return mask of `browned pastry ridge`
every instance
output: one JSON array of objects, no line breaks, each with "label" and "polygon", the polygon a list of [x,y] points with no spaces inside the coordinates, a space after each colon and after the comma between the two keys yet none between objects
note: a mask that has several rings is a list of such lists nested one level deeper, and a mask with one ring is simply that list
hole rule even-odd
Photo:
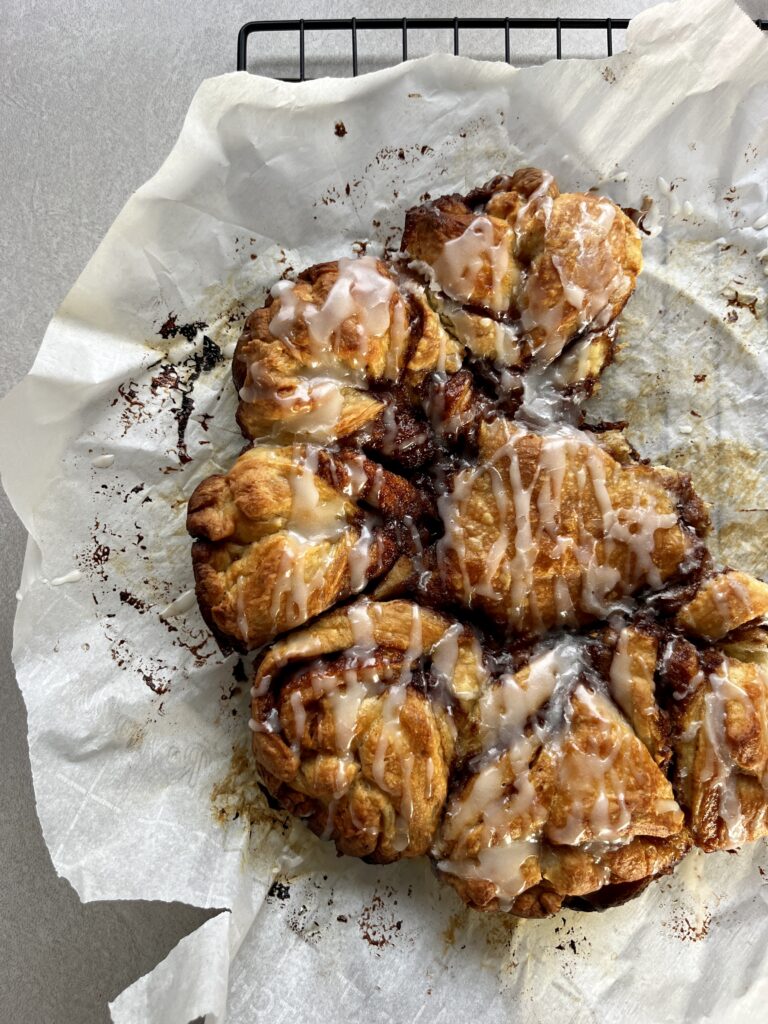
[{"label": "browned pastry ridge", "polygon": [[463,195],[444,196],[407,211],[400,256],[324,262],[274,286],[263,306],[248,316],[233,359],[238,424],[250,444],[227,471],[207,477],[190,497],[188,512],[197,597],[203,615],[223,650],[257,651],[250,720],[255,760],[268,794],[343,853],[381,864],[422,855],[470,907],[539,918],[567,907],[598,910],[625,901],[674,868],[690,849],[731,850],[768,832],[768,585],[734,569],[716,570],[706,546],[708,514],[687,476],[640,459],[616,424],[586,425],[580,406],[614,356],[618,317],[634,289],[642,263],[639,231],[620,207],[595,193],[561,193],[549,173],[525,167]]}]

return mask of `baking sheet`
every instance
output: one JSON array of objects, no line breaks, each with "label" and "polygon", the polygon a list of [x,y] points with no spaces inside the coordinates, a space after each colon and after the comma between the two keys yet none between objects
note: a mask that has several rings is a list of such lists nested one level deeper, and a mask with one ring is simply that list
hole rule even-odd
[{"label": "baking sheet", "polygon": [[570,913],[539,923],[468,912],[423,863],[376,868],[342,858],[282,816],[266,811],[253,785],[247,758],[247,662],[219,654],[194,605],[184,502],[200,478],[229,465],[240,448],[228,362],[244,316],[283,271],[396,240],[406,208],[429,194],[461,190],[524,162],[548,167],[566,188],[599,187],[624,205],[653,199],[644,275],[623,319],[623,351],[608,372],[591,415],[630,420],[629,436],[643,455],[692,472],[699,491],[713,503],[715,557],[765,575],[768,439],[765,271],[768,260],[768,44],[740,10],[726,0],[686,1],[645,12],[631,23],[627,52],[606,60],[556,62],[523,71],[439,55],[360,79],[288,85],[237,73],[201,85],[175,149],[155,177],[131,198],[48,329],[31,374],[0,405],[0,468],[8,494],[30,533],[15,632],[14,659],[28,711],[30,748],[38,810],[54,864],[84,899],[165,899],[224,909],[112,1004],[113,1020],[123,1022],[303,1020],[439,1021],[482,1012],[491,1020],[538,1021],[543,1012],[565,1021],[618,1020],[641,1007],[645,1020],[736,1020],[759,1012],[765,999],[768,920],[765,844],[730,855],[697,856],[633,903],[600,916]]}]

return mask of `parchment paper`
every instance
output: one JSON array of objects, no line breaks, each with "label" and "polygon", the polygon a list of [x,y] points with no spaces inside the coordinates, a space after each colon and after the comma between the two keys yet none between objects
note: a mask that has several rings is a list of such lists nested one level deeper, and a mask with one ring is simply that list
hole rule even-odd
[{"label": "parchment paper", "polygon": [[523,163],[545,166],[569,189],[596,186],[626,206],[653,199],[642,281],[624,316],[624,349],[607,374],[591,415],[630,420],[630,437],[644,456],[690,469],[701,493],[713,503],[715,557],[765,575],[768,361],[765,293],[768,252],[768,43],[730,0],[685,0],[637,16],[629,31],[627,52],[608,60],[555,62],[523,71],[441,55],[358,79],[287,85],[239,73],[202,84],[174,150],[154,178],[131,198],[49,327],[31,374],[0,405],[0,465],[6,490],[30,534],[16,623],[14,657],[28,711],[30,750],[39,815],[54,864],[85,900],[112,898],[178,900],[223,909],[111,1005],[117,1024],[282,1021],[619,1021],[630,1015],[648,1021],[759,1019],[768,996],[768,887],[763,880],[764,842],[735,855],[697,856],[637,900],[603,915],[565,913],[550,921],[528,922],[465,911],[452,891],[438,886],[426,862],[379,869],[342,857],[260,802],[247,762],[248,665],[220,655],[196,611],[184,518],[186,498],[204,475],[228,466],[241,446],[228,365],[243,316],[285,270],[396,240],[405,209],[426,195],[465,189]]}]

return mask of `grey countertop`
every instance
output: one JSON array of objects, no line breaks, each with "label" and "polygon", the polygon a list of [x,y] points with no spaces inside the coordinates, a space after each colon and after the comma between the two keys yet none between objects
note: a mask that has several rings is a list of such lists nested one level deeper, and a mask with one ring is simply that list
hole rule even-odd
[{"label": "grey countertop", "polygon": [[[0,43],[0,282],[0,321],[7,325],[0,351],[0,389],[4,394],[28,372],[48,321],[128,196],[154,173],[174,142],[193,93],[203,78],[234,70],[236,35],[241,23],[256,18],[369,16],[382,14],[380,3],[310,0],[301,5],[233,0],[223,5],[194,0],[182,5],[170,0],[81,0],[77,3],[27,0],[5,5]],[[176,904],[123,901],[81,904],[69,883],[55,875],[37,821],[27,748],[25,711],[11,664],[12,627],[26,534],[0,491],[0,685],[3,768],[0,787],[0,1021],[18,1024],[94,1024],[110,1020],[106,1002],[163,958],[179,940],[209,917],[207,912]],[[415,0],[386,14],[439,15],[630,17],[651,4],[642,0],[524,0],[508,6],[497,0],[473,8]],[[296,59],[290,36],[281,35],[270,46],[253,39],[251,69],[289,75]],[[310,36],[306,47],[311,73],[347,73],[347,39],[336,35],[329,46]],[[512,52],[517,64],[552,56],[553,40],[545,32],[514,38]],[[371,69],[398,52],[398,40],[367,36],[361,42],[361,70]],[[564,56],[601,55],[604,38],[566,32],[563,42]],[[450,35],[413,34],[411,56],[450,46]],[[462,53],[490,57],[498,43],[476,32],[462,39]],[[768,17],[768,0],[745,0],[743,6],[754,17]]]}]

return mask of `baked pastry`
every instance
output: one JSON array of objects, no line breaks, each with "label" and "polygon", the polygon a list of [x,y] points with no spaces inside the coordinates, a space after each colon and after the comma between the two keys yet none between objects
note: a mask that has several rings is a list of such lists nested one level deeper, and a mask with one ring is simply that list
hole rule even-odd
[{"label": "baked pastry", "polygon": [[427,853],[442,813],[462,705],[475,699],[487,675],[477,639],[470,629],[410,602],[375,603],[363,600],[318,619],[313,625],[273,645],[257,667],[252,708],[253,748],[266,785],[273,797],[307,822],[314,833],[333,840],[339,851],[383,863]]},{"label": "baked pastry", "polygon": [[320,264],[301,273],[295,282],[283,280],[274,286],[265,305],[249,314],[233,358],[233,375],[239,398],[237,421],[246,438],[269,438],[283,441],[298,438],[324,442],[347,438],[381,417],[385,433],[393,388],[399,388],[401,400],[414,392],[431,371],[454,372],[460,368],[459,345],[446,332],[426,299],[422,288],[380,260],[367,256]]},{"label": "baked pastry", "polygon": [[[663,680],[671,689],[670,713],[674,730],[672,744],[675,756],[674,786],[681,805],[685,807],[695,844],[707,851],[732,849],[768,834],[768,798],[764,784],[768,767],[768,638],[763,630],[750,636],[748,661],[717,648],[699,649],[685,640],[676,640],[668,649]],[[744,637],[737,653],[745,654]]]},{"label": "baked pastry", "polygon": [[688,478],[664,467],[652,467],[633,459],[629,448],[617,446],[614,435],[579,431],[564,425],[535,432],[518,423],[499,418],[480,425],[477,462],[456,473],[438,504],[445,535],[414,570],[421,588],[431,601],[462,604],[488,617],[507,633],[537,635],[554,628],[575,627],[606,616],[641,590],[659,590],[668,582],[697,572],[706,554],[701,538],[708,524],[706,510],[693,491]]},{"label": "baked pastry", "polygon": [[706,851],[728,849],[768,833],[768,585],[734,569],[715,571],[705,544],[708,514],[687,476],[641,460],[617,425],[587,425],[579,409],[614,356],[618,318],[641,269],[640,237],[632,221],[611,201],[591,193],[561,193],[549,173],[526,167],[462,196],[444,196],[408,211],[400,257],[345,259],[318,265],[274,286],[266,304],[248,317],[233,360],[240,430],[255,442],[228,471],[201,482],[189,501],[197,602],[223,649],[260,650],[252,693],[253,750],[267,792],[340,850],[380,864],[425,854],[468,906],[536,918],[570,907],[601,909],[629,898],[676,865],[693,844]]},{"label": "baked pastry", "polygon": [[707,578],[694,598],[678,613],[678,621],[689,635],[718,643],[697,646],[678,636],[669,642],[660,666],[659,679],[668,692],[675,760],[674,783],[678,798],[687,811],[695,844],[707,851],[730,849],[768,834],[768,794],[765,783],[768,776],[768,631],[763,624],[768,610],[768,585],[745,574],[732,571]]},{"label": "baked pastry", "polygon": [[390,567],[404,549],[411,551],[417,523],[432,511],[429,499],[409,482],[354,452],[334,454],[311,445],[277,446],[263,444],[244,451],[227,474],[209,476],[196,488],[188,504],[187,529],[196,540],[192,552],[198,602],[206,620],[223,645],[242,650],[254,649],[276,635],[301,624],[364,587]]},{"label": "baked pastry", "polygon": [[577,335],[604,330],[616,319],[632,292],[642,265],[640,234],[634,223],[609,199],[590,193],[561,193],[551,175],[535,168],[522,168],[510,176],[503,174],[466,196],[444,196],[407,211],[402,247],[413,260],[415,269],[425,271],[433,289],[449,299],[443,311],[460,340],[477,355],[502,362],[505,366],[522,366],[532,359],[543,366],[552,362]]},{"label": "baked pastry", "polygon": [[719,640],[739,627],[764,619],[768,614],[768,584],[739,571],[731,570],[711,576],[705,580],[692,599],[679,610],[676,623],[687,633],[708,640]]},{"label": "baked pastry", "polygon": [[632,894],[654,877],[669,871],[691,847],[683,814],[658,763],[614,702],[616,689],[630,716],[645,714],[648,676],[644,666],[639,672],[631,652],[643,637],[626,631],[612,653],[604,640],[567,639],[538,654],[520,671],[504,675],[484,690],[473,712],[474,743],[465,769],[457,772],[434,852],[438,870],[468,904],[481,909],[507,910],[523,916],[546,916],[575,899],[608,903]]}]

